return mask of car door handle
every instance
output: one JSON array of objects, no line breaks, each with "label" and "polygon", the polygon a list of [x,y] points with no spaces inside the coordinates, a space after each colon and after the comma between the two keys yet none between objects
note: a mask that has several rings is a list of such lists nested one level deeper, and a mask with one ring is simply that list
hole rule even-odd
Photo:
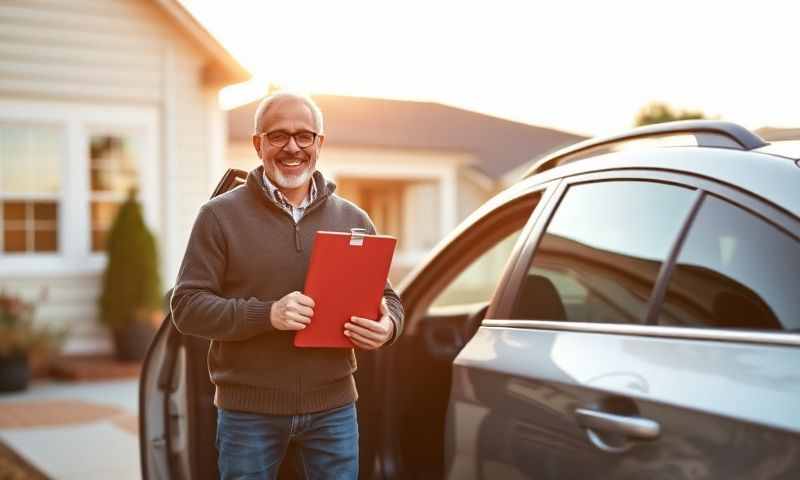
[{"label": "car door handle", "polygon": [[594,430],[620,434],[628,438],[639,440],[655,440],[660,434],[660,426],[656,421],[634,416],[625,416],[588,409],[580,408],[575,411],[577,422],[581,427],[585,428],[591,442],[600,449],[608,452],[619,453],[626,451],[631,447],[630,443],[623,446],[613,446],[606,443]]},{"label": "car door handle", "polygon": [[657,438],[660,433],[660,427],[657,422],[647,419],[639,417],[625,416],[607,413],[594,410],[579,408],[575,412],[578,423],[585,428],[589,428],[617,433],[630,437],[643,440],[651,440]]}]

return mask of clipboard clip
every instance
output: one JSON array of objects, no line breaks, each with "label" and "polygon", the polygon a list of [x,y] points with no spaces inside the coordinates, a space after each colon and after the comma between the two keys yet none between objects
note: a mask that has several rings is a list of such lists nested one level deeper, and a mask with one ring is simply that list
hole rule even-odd
[{"label": "clipboard clip", "polygon": [[351,238],[349,244],[351,246],[363,246],[365,236],[367,230],[364,228],[351,228]]}]

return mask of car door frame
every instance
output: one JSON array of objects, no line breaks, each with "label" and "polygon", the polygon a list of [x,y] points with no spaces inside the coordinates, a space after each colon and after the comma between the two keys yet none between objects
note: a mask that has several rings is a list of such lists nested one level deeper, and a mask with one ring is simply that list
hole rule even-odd
[{"label": "car door frame", "polygon": [[[508,279],[508,274],[530,230],[537,223],[536,219],[549,214],[561,179],[551,179],[544,181],[527,181],[502,192],[490,200],[466,219],[452,232],[413,270],[403,280],[397,288],[406,312],[404,334],[413,333],[425,316],[427,309],[439,294],[468,267],[471,261],[462,261],[464,250],[484,222],[498,220],[494,216],[511,204],[539,194],[540,198],[526,220],[505,265],[495,290],[495,294]],[[378,468],[373,472],[382,478],[396,478],[396,447],[389,418],[385,414],[379,428],[380,441],[375,450]],[[394,388],[398,388],[396,380],[381,376],[379,402],[390,412],[394,407]],[[394,365],[391,348],[375,352],[372,360],[377,371],[393,371]],[[458,267],[453,266],[452,260],[459,260]],[[506,211],[503,215],[512,214]]]},{"label": "car door frame", "polygon": [[[172,290],[166,294],[166,314],[146,353],[139,380],[139,415],[138,422],[141,477],[148,480],[151,472],[158,471],[167,474],[171,478],[195,474],[206,459],[204,454],[198,452],[198,445],[203,445],[206,454],[215,447],[183,433],[194,430],[188,423],[203,423],[202,411],[194,401],[182,401],[195,396],[196,389],[195,378],[187,378],[187,358],[191,342],[197,351],[197,346],[209,341],[181,334],[173,324],[168,303]],[[236,169],[228,169],[215,188],[210,199],[244,184],[248,172]],[[148,396],[154,387],[161,396],[161,404],[157,407],[161,413],[156,421],[148,414]],[[177,436],[179,444],[187,450],[178,455],[172,441]],[[183,432],[176,431],[174,423],[185,422]],[[149,367],[154,361],[158,371],[151,371]],[[150,449],[157,449],[159,453],[151,455]],[[206,368],[204,360],[201,368]]]},{"label": "car door frame", "polygon": [[[482,223],[487,222],[490,216],[496,215],[498,211],[507,208],[510,204],[539,193],[541,197],[525,223],[514,246],[495,290],[495,295],[509,280],[509,274],[517,262],[524,240],[530,237],[532,229],[538,224],[537,218],[549,218],[560,191],[560,179],[541,182],[527,183],[511,191],[504,192],[495,197],[468,218],[454,231],[410,273],[406,276],[397,289],[406,310],[406,320],[405,331],[415,332],[416,324],[425,313],[418,310],[423,306],[429,307],[438,294],[464,270],[469,266],[469,260],[460,262],[458,269],[452,267],[451,260],[463,255],[464,245],[471,243],[463,237],[475,235],[474,231],[480,229]],[[493,297],[490,301],[490,313],[495,300]],[[443,272],[447,277],[441,279]]]},{"label": "car door frame", "polygon": [[[721,328],[660,326],[656,323],[671,275],[688,233],[706,196],[713,195],[743,209],[795,238],[800,240],[800,221],[781,207],[773,204],[751,192],[707,178],[684,172],[648,169],[618,169],[614,170],[584,172],[563,178],[552,198],[546,215],[531,228],[502,289],[498,289],[499,295],[481,325],[489,327],[515,327],[633,335],[691,338],[698,339],[790,345],[800,345],[800,334],[790,332],[744,331]],[[526,276],[534,255],[555,212],[569,187],[577,185],[605,181],[638,181],[664,183],[695,190],[695,198],[660,268],[647,309],[646,321],[641,324],[586,323],[565,321],[515,320],[510,319],[517,292]]]}]

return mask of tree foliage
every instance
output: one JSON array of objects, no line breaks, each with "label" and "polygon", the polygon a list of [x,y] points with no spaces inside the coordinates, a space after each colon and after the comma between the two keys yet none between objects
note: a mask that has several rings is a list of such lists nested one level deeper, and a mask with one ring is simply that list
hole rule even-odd
[{"label": "tree foliage", "polygon": [[680,120],[701,119],[706,118],[702,111],[680,110],[674,109],[667,104],[662,102],[652,102],[641,109],[637,114],[635,121],[635,126],[640,126]]},{"label": "tree foliage", "polygon": [[156,240],[145,224],[140,203],[136,199],[135,191],[132,191],[119,210],[109,233],[107,244],[108,262],[103,278],[102,293],[99,301],[100,321],[113,329],[122,327],[128,323],[147,318],[152,312],[160,308],[163,294],[158,269],[158,258]]}]

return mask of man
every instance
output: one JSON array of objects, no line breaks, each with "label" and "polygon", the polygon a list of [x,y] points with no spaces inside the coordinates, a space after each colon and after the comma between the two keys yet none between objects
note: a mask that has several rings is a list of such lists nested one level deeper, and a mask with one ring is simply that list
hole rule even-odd
[{"label": "man", "polygon": [[[290,441],[295,444],[300,475],[312,479],[356,478],[358,469],[358,435],[355,405],[357,395],[353,377],[356,366],[353,349],[305,349],[293,347],[293,335],[313,322],[314,300],[302,293],[315,231],[348,231],[357,226],[375,234],[373,223],[361,209],[334,194],[335,186],[316,171],[316,163],[324,140],[322,114],[310,98],[281,92],[263,100],[256,112],[253,145],[263,165],[250,172],[245,185],[212,199],[201,208],[192,231],[171,302],[173,321],[180,332],[211,339],[208,361],[210,377],[216,388],[214,403],[218,409],[217,449],[221,478],[274,478]],[[360,349],[373,350],[392,341],[402,332],[403,310],[399,299],[387,281],[378,321],[354,317],[345,325],[345,333]]]}]

